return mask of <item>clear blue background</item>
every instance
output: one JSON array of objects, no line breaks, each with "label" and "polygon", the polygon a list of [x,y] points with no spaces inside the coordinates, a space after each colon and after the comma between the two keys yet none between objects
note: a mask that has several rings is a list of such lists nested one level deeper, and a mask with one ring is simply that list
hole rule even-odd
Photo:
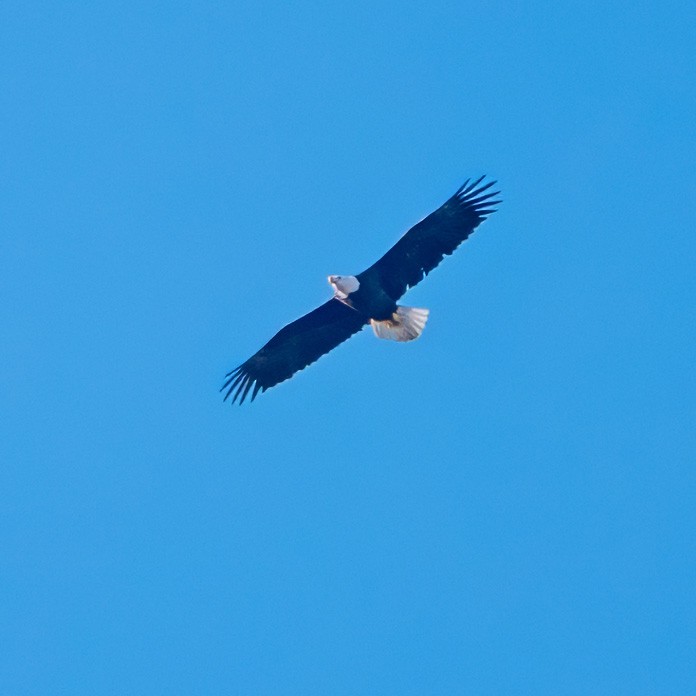
[{"label": "clear blue background", "polygon": [[[3,3],[0,10],[1,130],[0,694],[688,694],[696,691],[696,273],[696,10],[691,2],[285,3],[233,2]],[[366,330],[306,371],[241,408],[223,404],[217,391],[225,373],[255,352],[277,329],[328,298],[327,273],[358,273],[389,248],[408,227],[442,203],[465,178],[485,173],[499,180],[505,203],[464,246],[406,298],[433,311],[422,339],[407,346],[381,342]]]}]

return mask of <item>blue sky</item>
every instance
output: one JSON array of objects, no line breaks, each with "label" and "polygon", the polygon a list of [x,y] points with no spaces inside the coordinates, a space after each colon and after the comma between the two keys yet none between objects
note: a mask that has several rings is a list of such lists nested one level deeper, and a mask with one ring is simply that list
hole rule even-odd
[{"label": "blue sky", "polygon": [[[2,321],[0,405],[0,694],[677,694],[696,689],[696,543],[696,241],[696,81],[696,10],[687,2],[589,3],[74,3],[9,2],[0,7],[2,133],[0,283]],[[358,273],[385,252],[408,227],[437,207],[467,178],[483,173],[498,179],[505,203],[460,250],[407,296],[407,303],[432,309],[423,338],[406,346],[383,342],[366,330],[296,377],[239,408],[223,404],[217,391],[226,372],[250,356],[281,327],[328,298],[327,273]]]}]

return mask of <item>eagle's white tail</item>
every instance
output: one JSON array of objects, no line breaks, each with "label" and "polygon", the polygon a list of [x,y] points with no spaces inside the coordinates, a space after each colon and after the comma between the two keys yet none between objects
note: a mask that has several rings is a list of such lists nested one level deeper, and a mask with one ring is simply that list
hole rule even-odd
[{"label": "eagle's white tail", "polygon": [[429,313],[429,309],[416,308],[401,306],[397,306],[397,310],[393,314],[391,319],[380,321],[372,319],[370,321],[375,334],[378,338],[387,339],[403,342],[412,340],[419,337],[422,332],[427,320]]}]

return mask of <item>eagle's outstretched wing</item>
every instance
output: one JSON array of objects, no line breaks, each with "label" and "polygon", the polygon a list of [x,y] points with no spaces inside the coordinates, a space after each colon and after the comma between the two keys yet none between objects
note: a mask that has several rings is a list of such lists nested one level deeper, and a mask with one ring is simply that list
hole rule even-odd
[{"label": "eagle's outstretched wing", "polygon": [[392,299],[397,300],[411,287],[415,285],[441,262],[445,255],[451,254],[465,240],[487,216],[495,211],[494,206],[502,201],[494,199],[500,191],[491,192],[487,191],[497,182],[492,181],[480,186],[484,176],[471,183],[467,182],[443,205],[414,226],[381,258],[357,277],[361,283],[372,275]]},{"label": "eagle's outstretched wing", "polygon": [[225,400],[234,392],[232,403],[240,397],[239,404],[243,403],[253,385],[252,402],[257,394],[289,378],[295,373],[303,369],[362,329],[369,319],[336,299],[331,299],[311,312],[287,325],[255,354],[241,365],[226,375],[226,380],[220,391],[226,390]]}]

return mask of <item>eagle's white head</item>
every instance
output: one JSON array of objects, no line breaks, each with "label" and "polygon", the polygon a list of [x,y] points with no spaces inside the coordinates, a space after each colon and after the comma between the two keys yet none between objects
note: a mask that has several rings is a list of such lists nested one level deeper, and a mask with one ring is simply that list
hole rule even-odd
[{"label": "eagle's white head", "polygon": [[352,293],[359,289],[360,284],[356,277],[352,276],[328,275],[328,283],[334,288],[335,296],[339,299],[345,299]]}]

